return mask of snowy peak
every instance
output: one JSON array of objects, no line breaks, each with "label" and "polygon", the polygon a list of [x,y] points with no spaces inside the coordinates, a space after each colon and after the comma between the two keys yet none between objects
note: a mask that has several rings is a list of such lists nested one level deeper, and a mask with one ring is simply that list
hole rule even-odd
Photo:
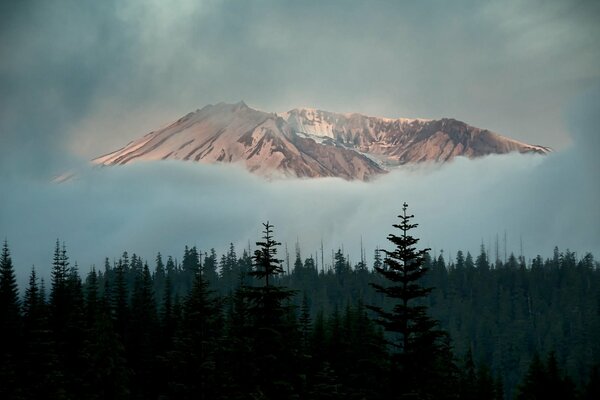
[{"label": "snowy peak", "polygon": [[391,129],[395,126],[424,123],[430,121],[423,119],[414,119],[402,118],[396,119],[377,117],[371,117],[356,113],[351,113],[343,114],[308,108],[294,109],[280,115],[298,132],[316,136],[335,138],[351,135],[355,136],[366,131],[373,133]]},{"label": "snowy peak", "polygon": [[227,162],[243,164],[249,171],[267,176],[316,177],[330,176],[351,179],[369,180],[378,175],[386,172],[387,168],[408,163],[449,161],[456,156],[478,157],[490,154],[500,154],[516,151],[523,153],[546,153],[550,151],[547,147],[525,144],[453,119],[430,120],[418,119],[396,119],[373,117],[357,114],[342,114],[312,109],[295,109],[279,114],[262,112],[249,107],[242,101],[234,104],[220,103],[191,112],[163,128],[149,133],[118,150],[93,160],[96,165],[122,165],[137,161],[172,159],[205,163]]}]

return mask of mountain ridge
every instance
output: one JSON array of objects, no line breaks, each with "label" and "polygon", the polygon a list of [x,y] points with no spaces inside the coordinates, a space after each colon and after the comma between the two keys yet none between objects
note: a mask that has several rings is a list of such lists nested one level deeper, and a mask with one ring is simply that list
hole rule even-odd
[{"label": "mountain ridge", "polygon": [[160,129],[149,133],[117,150],[96,158],[92,162],[98,165],[122,165],[138,161],[173,159],[206,163],[242,163],[251,172],[268,177],[279,176],[307,178],[322,177],[340,177],[347,180],[370,180],[396,166],[425,162],[448,162],[458,155],[473,158],[493,154],[503,154],[511,152],[546,154],[551,151],[548,147],[527,144],[450,118],[440,120],[372,117],[357,113],[344,114],[312,109],[294,109],[284,113],[269,113],[251,108],[241,101],[234,104],[221,103],[210,105],[189,113]]}]

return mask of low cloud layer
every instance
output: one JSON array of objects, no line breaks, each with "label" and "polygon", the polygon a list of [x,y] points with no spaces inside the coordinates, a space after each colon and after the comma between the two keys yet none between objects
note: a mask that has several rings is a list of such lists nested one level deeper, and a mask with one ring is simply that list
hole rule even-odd
[{"label": "low cloud layer", "polygon": [[[461,1],[387,2],[312,1],[290,2],[183,1],[170,3],[134,0],[89,3],[70,0],[44,2],[26,1],[0,3],[0,235],[8,238],[22,279],[32,264],[47,273],[55,238],[62,238],[84,270],[127,249],[151,260],[157,251],[178,256],[186,243],[221,250],[231,241],[241,248],[259,238],[262,220],[274,222],[279,240],[292,246],[298,236],[305,254],[317,251],[322,237],[327,250],[341,246],[357,261],[361,234],[369,255],[376,245],[383,245],[403,201],[407,201],[416,216],[423,245],[454,253],[458,248],[475,251],[507,233],[509,250],[519,251],[521,236],[526,256],[551,253],[553,246],[600,254],[599,116],[600,3],[592,1],[494,2]],[[397,171],[369,184],[331,180],[267,182],[233,166],[204,166],[181,163],[134,165],[123,168],[90,169],[81,165],[205,104],[242,99],[260,110],[286,110],[299,105],[393,117],[451,117],[531,143],[553,146],[558,152],[543,158],[514,155],[469,161],[460,159],[445,167]],[[49,183],[51,176],[73,168],[78,171],[78,179],[62,184]]]},{"label": "low cloud layer", "polygon": [[518,254],[522,237],[526,257],[551,254],[554,244],[582,253],[590,250],[600,255],[600,198],[597,182],[591,181],[589,166],[578,149],[544,157],[524,155],[492,156],[476,160],[458,159],[446,166],[395,171],[371,183],[354,182],[332,179],[267,181],[233,165],[205,165],[181,162],[142,163],[119,167],[93,168],[80,171],[75,179],[61,184],[20,181],[12,181],[0,209],[0,232],[9,238],[22,281],[33,263],[47,275],[55,238],[66,241],[73,261],[77,260],[84,271],[92,264],[102,265],[104,257],[115,258],[125,249],[152,261],[157,251],[180,258],[184,244],[196,245],[204,251],[213,247],[222,252],[232,241],[240,251],[260,238],[261,222],[268,220],[275,225],[276,237],[292,250],[296,241],[300,242],[304,257],[319,250],[321,237],[324,242],[326,263],[330,258],[331,249],[343,248],[355,262],[359,257],[361,236],[369,258],[376,246],[387,246],[386,235],[392,231],[403,202],[407,201],[420,226],[417,233],[423,245],[453,256],[458,248],[477,253],[481,242],[494,245],[497,235],[507,234],[509,250]]}]

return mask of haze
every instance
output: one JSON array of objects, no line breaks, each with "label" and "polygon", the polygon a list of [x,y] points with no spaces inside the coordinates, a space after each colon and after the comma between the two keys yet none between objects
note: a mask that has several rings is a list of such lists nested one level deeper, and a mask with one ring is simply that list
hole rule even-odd
[{"label": "haze", "polygon": [[[280,239],[291,247],[299,237],[305,255],[318,249],[322,237],[327,250],[343,245],[356,261],[361,234],[369,255],[376,245],[383,245],[403,201],[408,201],[420,224],[421,244],[454,253],[459,248],[476,252],[482,240],[486,245],[507,232],[509,249],[518,253],[522,236],[526,256],[549,255],[555,245],[582,253],[589,251],[600,254],[600,178],[598,116],[600,112],[599,3],[591,1],[497,2],[331,2],[135,1],[106,1],[87,4],[76,1],[39,2],[25,1],[0,6],[0,235],[8,239],[21,280],[32,264],[48,272],[55,238],[63,239],[83,270],[127,249],[151,260],[158,251],[179,257],[185,244],[224,249],[230,241],[242,248],[259,238],[260,221],[271,220]],[[209,103],[243,101],[258,109],[282,111],[301,106],[390,117],[455,118],[526,142],[554,147],[555,153],[547,157],[491,157],[475,161],[459,160],[443,168],[422,167],[415,171],[397,171],[369,184],[334,180],[268,182],[231,166],[201,166],[184,163],[146,164],[124,168],[88,169],[87,161]],[[69,170],[78,170],[78,179],[57,186],[50,179]]]}]

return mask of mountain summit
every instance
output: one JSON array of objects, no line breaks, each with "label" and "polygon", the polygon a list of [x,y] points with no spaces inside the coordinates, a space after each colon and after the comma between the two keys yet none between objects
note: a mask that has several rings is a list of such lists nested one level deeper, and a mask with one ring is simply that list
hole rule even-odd
[{"label": "mountain summit", "polygon": [[546,147],[526,144],[453,119],[430,120],[418,119],[395,119],[372,117],[359,114],[341,114],[311,109],[296,109],[283,113],[267,113],[250,108],[243,101],[235,104],[222,103],[210,105],[186,115],[162,129],[151,132],[120,149],[95,159],[93,163],[101,165],[120,165],[143,160],[187,160],[206,163],[224,162],[244,164],[249,171],[265,176],[320,177],[339,177],[349,180],[368,180],[396,166],[424,162],[447,162],[458,156],[475,157],[513,152],[546,154],[551,150]]}]

